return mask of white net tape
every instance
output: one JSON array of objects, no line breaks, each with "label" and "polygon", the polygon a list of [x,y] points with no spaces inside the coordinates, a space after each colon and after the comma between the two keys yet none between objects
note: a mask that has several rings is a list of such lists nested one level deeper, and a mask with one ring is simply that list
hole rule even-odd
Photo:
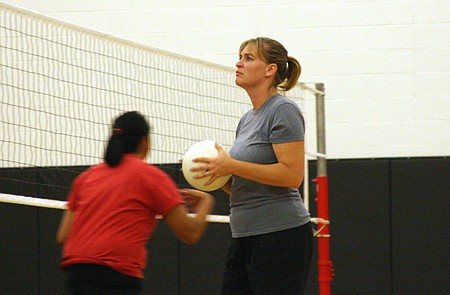
[{"label": "white net tape", "polygon": [[[0,193],[0,202],[14,204],[46,208],[59,209],[63,210],[67,209],[67,202],[63,201],[23,196],[8,194]],[[230,223],[229,216],[219,215],[208,215],[207,220],[208,222],[219,223]],[[314,235],[320,237],[320,232],[325,226],[329,224],[329,221],[319,218],[311,218],[311,221],[316,224],[321,224],[321,227],[317,230],[315,230]],[[161,219],[161,216],[157,216],[158,219]]]}]

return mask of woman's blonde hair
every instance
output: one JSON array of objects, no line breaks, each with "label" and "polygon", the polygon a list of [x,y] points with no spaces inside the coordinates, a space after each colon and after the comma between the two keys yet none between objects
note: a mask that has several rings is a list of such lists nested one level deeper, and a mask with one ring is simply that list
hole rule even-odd
[{"label": "woman's blonde hair", "polygon": [[265,37],[257,37],[259,38],[250,39],[242,43],[239,50],[239,54],[248,45],[253,46],[257,51],[260,57],[267,63],[273,63],[277,65],[277,74],[274,80],[274,86],[284,91],[287,91],[293,88],[297,83],[301,73],[301,66],[298,60],[292,56],[288,56],[288,52],[282,44],[275,40]]}]

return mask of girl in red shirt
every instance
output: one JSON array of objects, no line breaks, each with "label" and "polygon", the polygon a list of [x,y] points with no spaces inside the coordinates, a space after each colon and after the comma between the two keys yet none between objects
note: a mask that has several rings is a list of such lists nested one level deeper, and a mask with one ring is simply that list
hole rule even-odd
[{"label": "girl in red shirt", "polygon": [[[190,189],[178,190],[172,179],[160,169],[144,161],[149,151],[149,126],[144,117],[136,112],[126,112],[115,120],[112,133],[107,146],[104,158],[105,162],[89,168],[75,179],[68,197],[68,209],[64,213],[57,234],[57,242],[63,244],[61,266],[67,273],[67,287],[71,294],[141,294],[143,273],[147,263],[147,250],[146,245],[156,226],[155,215],[161,215],[178,238],[187,243],[194,243],[198,242],[207,226],[206,217],[212,210],[214,203],[213,197],[207,193]],[[196,217],[189,217],[186,205],[193,208]]]}]

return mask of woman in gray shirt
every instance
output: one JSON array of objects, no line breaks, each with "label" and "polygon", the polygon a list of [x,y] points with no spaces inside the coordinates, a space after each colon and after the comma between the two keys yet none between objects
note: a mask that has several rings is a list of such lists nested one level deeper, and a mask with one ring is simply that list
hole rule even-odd
[{"label": "woman in gray shirt", "polygon": [[295,58],[289,56],[283,45],[272,39],[261,37],[244,41],[240,47],[235,80],[236,84],[246,90],[254,107],[243,115],[237,127],[235,141],[228,156],[218,144],[219,157],[213,158],[199,158],[195,161],[206,163],[194,170],[207,170],[200,177],[211,177],[207,184],[211,183],[220,176],[232,174],[232,178],[222,189],[230,195],[230,222],[232,233],[232,241],[227,260],[222,289],[222,294],[304,294],[305,287],[313,250],[313,236],[309,213],[303,203],[298,189],[304,178],[304,121],[302,113],[297,104],[280,94],[278,90],[288,91],[296,85],[301,72],[301,66]]}]

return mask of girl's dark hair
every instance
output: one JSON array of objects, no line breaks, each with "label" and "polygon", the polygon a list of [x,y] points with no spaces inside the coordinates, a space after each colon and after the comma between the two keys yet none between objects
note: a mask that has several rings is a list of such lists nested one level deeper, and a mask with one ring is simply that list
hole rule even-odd
[{"label": "girl's dark hair", "polygon": [[123,154],[136,153],[138,148],[138,145],[141,139],[148,136],[150,128],[145,118],[139,113],[135,111],[124,113],[115,119],[112,128],[112,133],[107,145],[105,152],[104,159],[109,166],[114,167],[120,164]]},{"label": "girl's dark hair", "polygon": [[246,45],[254,46],[261,58],[267,63],[275,63],[277,66],[277,75],[274,81],[274,86],[284,91],[287,91],[293,88],[297,83],[301,73],[301,66],[299,62],[296,58],[289,56],[287,51],[283,45],[277,41],[266,37],[260,37],[248,40],[243,42],[240,47],[239,52],[240,54]]}]

